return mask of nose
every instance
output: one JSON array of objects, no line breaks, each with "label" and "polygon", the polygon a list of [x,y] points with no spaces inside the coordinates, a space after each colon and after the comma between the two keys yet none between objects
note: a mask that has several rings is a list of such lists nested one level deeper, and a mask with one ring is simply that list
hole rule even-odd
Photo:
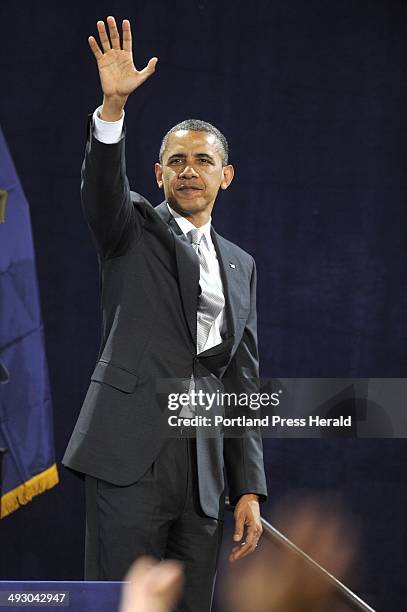
[{"label": "nose", "polygon": [[180,178],[186,178],[186,179],[190,178],[194,178],[198,176],[199,176],[196,170],[190,165],[186,165],[182,170],[179,175]]}]

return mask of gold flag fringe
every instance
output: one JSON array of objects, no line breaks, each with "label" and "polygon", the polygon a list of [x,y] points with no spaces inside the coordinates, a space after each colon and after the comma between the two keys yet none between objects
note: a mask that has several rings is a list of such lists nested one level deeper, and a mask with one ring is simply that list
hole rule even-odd
[{"label": "gold flag fringe", "polygon": [[1,518],[3,518],[29,502],[36,496],[42,493],[58,484],[59,478],[56,464],[53,465],[24,483],[2,495],[1,500]]}]

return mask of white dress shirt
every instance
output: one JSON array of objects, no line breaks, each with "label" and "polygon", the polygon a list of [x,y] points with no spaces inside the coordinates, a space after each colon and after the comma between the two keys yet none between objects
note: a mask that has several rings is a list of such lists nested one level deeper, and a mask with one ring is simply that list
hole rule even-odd
[{"label": "white dress shirt", "polygon": [[[101,109],[101,105],[93,112],[94,134],[96,139],[105,144],[114,144],[119,141],[122,133],[124,120],[124,110],[121,119],[115,122],[108,122],[101,119],[99,115]],[[211,226],[211,218],[205,225],[199,228],[200,236],[203,234],[200,244],[200,249],[205,251],[205,256],[208,262],[211,278],[214,284],[221,288],[222,292],[224,293],[221,277],[219,263],[214,245],[210,234]],[[205,351],[221,343],[222,339],[221,332],[224,332],[225,320],[225,309],[224,307],[215,320],[209,333],[204,349]],[[174,218],[184,235],[186,236],[189,231],[197,228],[189,220],[176,212],[167,204],[168,210]]]}]

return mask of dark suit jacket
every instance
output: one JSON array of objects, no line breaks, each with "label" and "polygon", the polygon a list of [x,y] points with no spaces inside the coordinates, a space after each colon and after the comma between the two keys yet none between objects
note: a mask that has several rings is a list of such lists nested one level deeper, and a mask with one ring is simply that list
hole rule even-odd
[{"label": "dark suit jacket", "polygon": [[[125,137],[116,144],[106,145],[94,139],[90,125],[82,176],[82,199],[84,212],[96,246],[99,261],[102,310],[102,336],[98,359],[84,403],[63,459],[65,465],[77,471],[123,486],[136,482],[156,458],[165,440],[162,434],[163,408],[156,381],[189,380],[192,371],[197,379],[208,381],[212,389],[221,389],[226,380],[228,389],[237,392],[256,389],[252,379],[258,376],[256,316],[256,278],[254,261],[251,256],[212,230],[212,236],[219,260],[226,297],[227,334],[222,344],[196,356],[196,319],[199,284],[199,261],[164,203],[155,208],[140,195],[130,191],[125,169]],[[249,428],[240,437],[226,438],[220,434],[209,438],[197,432],[197,453],[200,501],[203,511],[209,516],[220,518],[223,512],[224,468],[228,482],[230,499],[233,504],[243,493],[254,492],[264,500],[266,493],[261,437],[257,429]]]}]

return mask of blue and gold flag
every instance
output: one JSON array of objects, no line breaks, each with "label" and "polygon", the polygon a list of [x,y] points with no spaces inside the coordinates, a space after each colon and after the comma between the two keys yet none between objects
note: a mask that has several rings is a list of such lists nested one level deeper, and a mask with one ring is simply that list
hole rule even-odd
[{"label": "blue and gold flag", "polygon": [[52,411],[36,272],[29,208],[4,138],[0,128],[0,373],[0,447],[6,449],[3,465],[1,508],[2,518],[28,502],[35,496],[58,484],[58,475],[54,454]]}]

